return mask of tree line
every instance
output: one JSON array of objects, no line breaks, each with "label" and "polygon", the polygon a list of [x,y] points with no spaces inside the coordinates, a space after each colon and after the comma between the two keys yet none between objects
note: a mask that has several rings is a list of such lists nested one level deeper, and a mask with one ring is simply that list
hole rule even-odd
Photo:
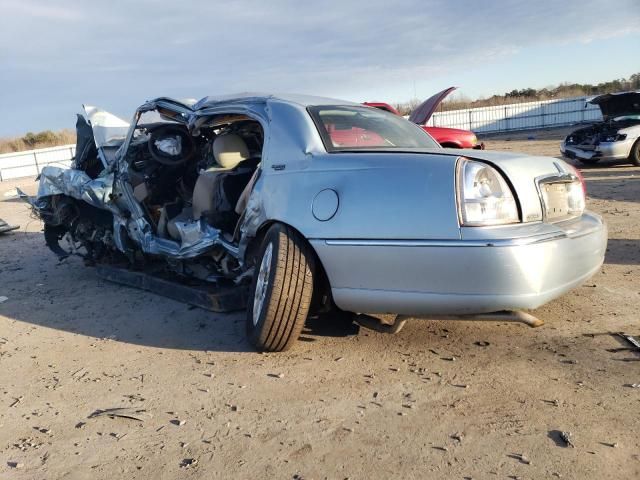
[{"label": "tree line", "polygon": [[[531,88],[515,89],[505,93],[485,98],[472,99],[460,93],[454,93],[440,105],[439,111],[444,111],[502,105],[526,102],[595,95],[632,90],[640,90],[640,73],[636,73],[627,78],[621,78],[596,84],[564,83],[539,89]],[[397,109],[405,115],[409,113],[424,100],[415,99],[408,102],[398,104]]]}]

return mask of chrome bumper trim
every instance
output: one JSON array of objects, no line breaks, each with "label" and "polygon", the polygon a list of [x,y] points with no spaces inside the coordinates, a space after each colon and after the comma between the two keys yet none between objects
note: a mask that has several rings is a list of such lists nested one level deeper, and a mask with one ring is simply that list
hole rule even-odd
[{"label": "chrome bumper trim", "polygon": [[565,232],[556,232],[547,234],[520,238],[489,240],[365,240],[356,239],[342,240],[325,240],[326,245],[345,246],[378,246],[385,247],[389,246],[396,247],[506,247],[528,245],[540,243],[568,237]]}]

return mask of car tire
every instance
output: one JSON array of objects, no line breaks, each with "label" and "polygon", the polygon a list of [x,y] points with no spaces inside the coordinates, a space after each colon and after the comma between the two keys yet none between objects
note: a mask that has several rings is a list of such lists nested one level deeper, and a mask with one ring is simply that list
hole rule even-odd
[{"label": "car tire", "polygon": [[629,157],[629,161],[633,164],[637,166],[640,166],[640,139],[638,139],[634,144],[631,149]]},{"label": "car tire", "polygon": [[308,314],[313,292],[314,268],[314,257],[306,241],[291,228],[277,223],[269,228],[262,242],[256,261],[256,268],[249,295],[246,320],[246,329],[249,340],[258,350],[278,352],[289,349],[300,335]]},{"label": "car tire", "polygon": [[588,159],[580,158],[578,159],[582,164],[587,165],[594,165],[601,159],[597,158],[594,158]]}]

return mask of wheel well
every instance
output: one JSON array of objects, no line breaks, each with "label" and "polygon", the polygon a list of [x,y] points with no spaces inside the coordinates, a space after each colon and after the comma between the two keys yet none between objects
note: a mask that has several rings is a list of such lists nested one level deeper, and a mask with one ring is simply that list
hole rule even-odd
[{"label": "wheel well", "polygon": [[451,142],[442,142],[441,145],[442,147],[447,148],[461,148],[461,145]]},{"label": "wheel well", "polygon": [[255,235],[250,241],[246,249],[245,260],[248,265],[253,265],[255,257],[257,254],[263,239],[270,227],[276,224],[281,224],[286,226],[295,231],[303,240],[307,245],[314,258],[315,269],[314,288],[311,304],[310,312],[317,313],[332,307],[333,302],[330,283],[325,269],[314,248],[302,233],[294,227],[286,223],[275,220],[268,220],[259,227]]},{"label": "wheel well", "polygon": [[244,258],[246,265],[252,265],[257,254],[259,248],[266,233],[271,226],[279,222],[273,221],[267,221],[258,228],[255,234],[250,240],[246,248]]},{"label": "wheel well", "polygon": [[630,150],[629,157],[628,157],[632,164],[640,166],[640,137],[636,139]]}]

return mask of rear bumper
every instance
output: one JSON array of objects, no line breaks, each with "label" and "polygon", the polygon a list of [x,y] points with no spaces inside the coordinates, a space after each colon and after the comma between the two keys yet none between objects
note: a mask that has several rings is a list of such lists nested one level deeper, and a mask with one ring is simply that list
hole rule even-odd
[{"label": "rear bumper", "polygon": [[593,159],[612,160],[623,160],[629,157],[634,140],[630,139],[616,142],[603,142],[596,146],[595,146],[594,150],[583,150],[574,146],[567,145],[564,141],[561,143],[560,150],[563,155],[568,158],[589,160]]},{"label": "rear bumper", "polygon": [[410,315],[459,314],[483,313],[504,310],[537,308],[582,283],[597,271],[603,262],[607,239],[606,227],[599,216],[587,213],[579,219],[553,226],[553,230],[541,235],[523,236],[507,239],[503,234],[500,240],[421,241],[317,240],[311,241],[329,277],[335,302],[343,310],[372,313],[393,313]]}]

